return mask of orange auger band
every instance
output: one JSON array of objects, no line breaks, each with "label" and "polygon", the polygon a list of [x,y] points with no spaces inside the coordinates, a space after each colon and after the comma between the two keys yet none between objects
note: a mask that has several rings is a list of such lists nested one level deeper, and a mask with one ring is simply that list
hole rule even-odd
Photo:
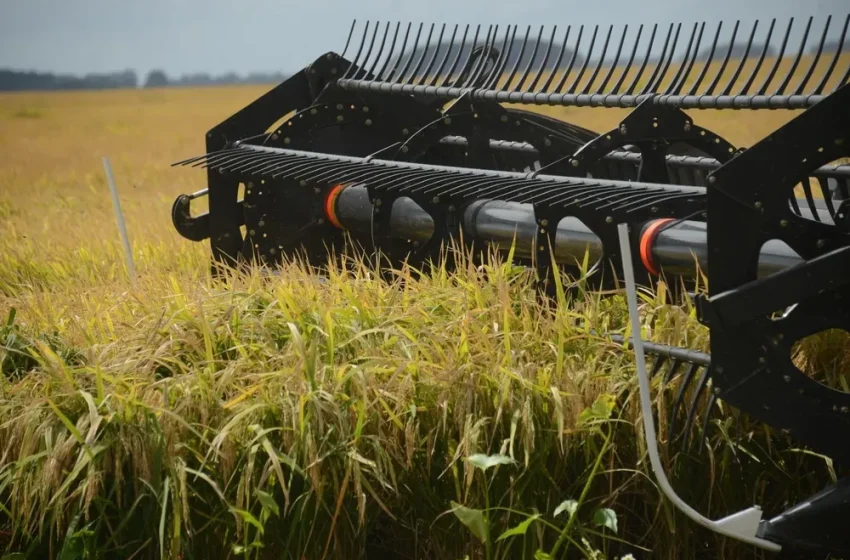
[{"label": "orange auger band", "polygon": [[343,225],[340,222],[336,214],[336,201],[340,193],[345,187],[342,185],[336,185],[328,191],[325,200],[324,207],[326,218],[331,224],[340,229],[344,229]]},{"label": "orange auger band", "polygon": [[647,271],[654,275],[658,275],[659,271],[652,258],[652,246],[662,226],[663,226],[675,220],[672,218],[654,220],[645,230],[642,235],[640,241],[640,257],[643,264]]}]

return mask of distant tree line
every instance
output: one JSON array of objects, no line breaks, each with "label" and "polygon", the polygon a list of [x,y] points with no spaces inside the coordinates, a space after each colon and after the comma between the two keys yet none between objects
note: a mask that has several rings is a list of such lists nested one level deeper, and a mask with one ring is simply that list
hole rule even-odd
[{"label": "distant tree line", "polygon": [[241,76],[233,72],[217,76],[204,73],[186,74],[176,78],[170,78],[163,70],[152,70],[146,75],[144,80],[140,80],[136,72],[131,69],[119,72],[96,74],[92,73],[81,76],[0,69],[0,91],[112,89],[125,89],[165,87],[247,84],[262,84],[279,83],[285,80],[288,76],[282,73],[253,73]]}]

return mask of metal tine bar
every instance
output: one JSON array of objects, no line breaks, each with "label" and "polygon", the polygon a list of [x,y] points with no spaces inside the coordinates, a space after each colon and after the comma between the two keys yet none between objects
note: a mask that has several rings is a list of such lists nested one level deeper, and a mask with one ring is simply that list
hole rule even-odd
[{"label": "metal tine bar", "polygon": [[[623,69],[619,78],[612,90],[614,93],[620,92],[626,76],[631,69],[635,59],[643,29],[643,24],[641,24],[638,29],[634,45],[627,63]],[[619,53],[617,59],[619,62]]]},{"label": "metal tine bar", "polygon": [[[661,55],[651,77],[640,94],[641,95],[656,91],[656,86],[662,82],[674,54],[679,35],[681,31],[682,24],[680,23],[677,25],[671,25],[663,47]],[[672,45],[670,44],[671,34],[673,39]],[[674,26],[676,30],[674,36],[673,33]],[[667,62],[663,61],[667,57]]]},{"label": "metal tine bar", "polygon": [[567,92],[574,93],[581,80],[593,54],[594,45],[598,34],[599,26],[595,25],[592,37],[587,56],[586,56],[578,75],[567,89]]},{"label": "metal tine bar", "polygon": [[[403,83],[403,77],[407,72],[412,62],[416,52],[424,25],[424,23],[420,23],[418,28],[417,33],[411,48],[410,54],[405,65],[392,82],[398,84]],[[400,56],[404,55],[402,53]]]},{"label": "metal tine bar", "polygon": [[206,168],[217,163],[227,161],[232,158],[252,157],[251,152],[243,151],[237,152],[230,151],[214,155],[196,163],[190,166],[194,168],[200,167],[201,168]]},{"label": "metal tine bar", "polygon": [[433,184],[427,183],[423,185],[419,185],[411,192],[424,196],[449,196],[454,199],[464,199],[467,197],[459,197],[455,194],[457,189],[463,186],[468,186],[470,191],[474,193],[481,188],[493,183],[492,179],[488,178],[483,178],[467,182],[455,177],[446,180],[434,182]]},{"label": "metal tine bar", "polygon": [[813,16],[810,16],[807,23],[800,45],[793,63],[782,83],[773,95],[783,95],[790,82],[791,79],[795,72],[804,52],[813,20]]},{"label": "metal tine bar", "polygon": [[658,373],[663,365],[666,361],[666,357],[661,355],[656,355],[652,370],[649,375],[650,379],[654,378]]},{"label": "metal tine bar", "polygon": [[221,171],[226,171],[229,166],[235,164],[240,164],[246,161],[255,161],[255,157],[244,154],[238,154],[228,158],[222,158],[213,162],[209,162],[199,167],[204,168],[216,168]]},{"label": "metal tine bar", "polygon": [[282,157],[275,161],[267,164],[253,173],[256,175],[260,175],[277,172],[283,169],[290,169],[300,161],[296,156],[291,157]]},{"label": "metal tine bar", "polygon": [[[487,82],[483,85],[483,89],[491,89],[495,87],[495,84],[501,75],[504,68],[507,63],[509,56],[508,40],[511,30],[511,26],[507,25],[505,32],[505,36],[503,40],[499,55],[494,65],[493,71]],[[515,37],[517,26],[514,26],[513,37]],[[510,42],[514,42],[512,38]]]},{"label": "metal tine bar", "polygon": [[[436,70],[431,80],[427,85],[431,86],[435,86],[448,60],[450,54],[455,45],[455,38],[460,25],[455,24],[451,37],[447,45],[446,51],[439,66]],[[465,34],[464,39],[465,41]]]},{"label": "metal tine bar", "polygon": [[[428,65],[425,69],[417,85],[424,85],[430,73],[437,58],[437,55],[444,44],[443,39],[446,27],[446,23],[443,23],[437,40],[437,44],[432,55]],[[451,45],[449,43],[449,50]]]},{"label": "metal tine bar", "polygon": [[522,42],[520,50],[514,63],[511,71],[504,85],[503,91],[509,91],[510,85],[513,81],[522,58],[525,52],[526,47],[531,29],[529,24],[526,31],[525,37]]},{"label": "metal tine bar", "polygon": [[797,215],[801,215],[801,211],[797,202],[797,200],[795,196],[791,196],[789,200],[790,205],[792,209]]},{"label": "metal tine bar", "polygon": [[407,46],[407,44],[412,26],[412,22],[408,22],[407,28],[400,49],[392,54],[393,54],[394,61],[392,67],[389,72],[381,77],[381,81],[390,82],[393,76],[397,70]]},{"label": "metal tine bar", "polygon": [[835,220],[836,212],[832,198],[831,194],[829,191],[829,186],[827,178],[815,176],[818,180],[823,196],[826,205],[830,216]]},{"label": "metal tine bar", "polygon": [[429,185],[436,181],[449,179],[453,181],[464,180],[464,177],[452,176],[446,177],[444,173],[432,171],[407,177],[407,183],[403,185],[397,185],[394,187],[388,184],[382,185],[381,190],[391,191],[396,190],[408,195],[417,194],[417,188]]},{"label": "metal tine bar", "polygon": [[671,201],[680,198],[687,198],[691,195],[679,196],[666,193],[659,193],[647,192],[640,196],[631,196],[618,201],[616,200],[603,205],[599,208],[610,208],[615,211],[623,210],[629,213],[657,204]]},{"label": "metal tine bar", "polygon": [[605,209],[609,209],[613,207],[625,205],[630,201],[637,199],[642,199],[648,194],[643,191],[632,193],[621,190],[611,190],[610,194],[606,193],[598,195],[592,194],[581,201],[575,201],[580,208],[593,207],[598,210]]},{"label": "metal tine bar", "polygon": [[752,47],[759,21],[755,20],[753,27],[746,45],[745,51],[740,60],[738,66],[726,86],[722,91],[721,95],[725,96],[729,95],[738,79],[743,68],[749,58],[749,54]]},{"label": "metal tine bar", "polygon": [[249,161],[238,165],[231,170],[234,172],[243,172],[248,173],[268,162],[273,160],[278,156],[275,154],[271,154],[257,158],[253,161]]},{"label": "metal tine bar", "polygon": [[[388,35],[390,23],[388,20],[386,24],[378,52],[375,57],[372,65],[369,69],[365,77],[368,81],[370,78],[374,81],[376,78],[374,71],[376,67],[382,56]],[[371,47],[370,50],[371,53]]]},{"label": "metal tine bar", "polygon": [[221,150],[212,152],[198,156],[195,156],[172,164],[171,167],[187,166],[191,163],[207,158],[220,153],[225,153],[233,150]]},{"label": "metal tine bar", "polygon": [[780,65],[784,57],[791,31],[793,26],[794,18],[792,17],[789,21],[779,52],[773,66],[763,82],[756,95],[760,96],[765,95],[768,87],[773,80]]},{"label": "metal tine bar", "polygon": [[[494,182],[492,187],[487,194],[493,198],[500,197],[507,191],[513,191],[522,186],[528,186],[528,181],[525,179],[509,179],[504,181]],[[453,196],[466,197],[472,189],[471,187],[465,185],[461,185],[459,190],[453,191]]]},{"label": "metal tine bar", "polygon": [[[693,67],[699,54],[699,48],[701,44],[706,23],[704,21],[700,27],[699,34],[697,38],[696,44],[693,49],[693,53],[689,63],[687,69],[681,77],[680,81],[675,86],[674,91],[674,95],[679,95],[693,69]],[[711,62],[710,57],[706,64]]]},{"label": "metal tine bar", "polygon": [[[432,22],[427,36],[424,47],[417,63],[411,72],[410,76],[406,79],[399,80],[403,83],[412,84],[415,77],[420,70],[428,51],[430,48],[435,24]],[[415,53],[415,46],[414,51]]]},{"label": "metal tine bar", "polygon": [[557,30],[557,25],[553,26],[553,27],[546,51],[537,72],[527,90],[533,93],[542,75],[545,70],[551,54]]},{"label": "metal tine bar", "polygon": [[482,48],[481,54],[475,62],[475,65],[471,68],[466,80],[462,87],[463,88],[470,88],[475,87],[476,82],[487,64],[487,57],[492,47],[491,41],[495,41],[496,36],[498,32],[498,25],[494,29],[492,25],[488,27],[488,30]]},{"label": "metal tine bar", "polygon": [[430,196],[435,193],[438,196],[450,196],[450,192],[463,185],[468,185],[472,191],[480,184],[485,184],[492,181],[490,178],[482,178],[468,182],[460,178],[452,176],[444,178],[433,182],[429,179],[423,184],[418,184],[414,187],[410,189],[410,193],[423,196]]},{"label": "metal tine bar", "polygon": [[[807,175],[802,181],[802,185],[805,197],[810,209],[811,210],[816,221],[820,222],[822,221],[819,215],[814,199],[811,186],[810,179]],[[824,198],[828,198],[828,193],[824,193]]]},{"label": "metal tine bar", "polygon": [[320,174],[313,178],[314,181],[323,181],[335,176],[335,182],[358,182],[364,180],[374,181],[391,179],[399,175],[403,175],[407,174],[407,170],[381,169],[383,170],[366,169],[356,165],[348,165],[338,169],[334,169],[330,172],[326,174]]},{"label": "metal tine bar", "polygon": [[714,95],[714,91],[723,76],[723,73],[726,72],[726,67],[729,63],[729,60],[732,56],[732,52],[735,48],[735,41],[738,37],[738,28],[741,27],[741,19],[734,22],[736,26],[732,28],[732,37],[729,41],[729,48],[726,52],[726,56],[723,57],[723,64],[721,64],[708,89],[705,95]]},{"label": "metal tine bar", "polygon": [[341,58],[344,58],[347,52],[350,45],[351,41],[357,21],[358,20],[354,19],[350,27],[349,33],[344,46],[341,54]]},{"label": "metal tine bar", "polygon": [[395,47],[397,40],[399,31],[401,26],[401,22],[400,21],[396,23],[396,27],[394,32],[392,41],[384,62],[380,69],[375,77],[376,80],[382,81],[384,74],[389,63],[392,58],[395,51]]},{"label": "metal tine bar", "polygon": [[[691,54],[691,49],[693,48],[694,40],[697,35],[697,29],[700,28],[700,37],[702,33],[701,29],[705,26],[705,22],[703,22],[701,27],[699,24],[695,23],[684,55],[676,73],[664,92],[665,95],[672,94],[680,79],[684,79],[683,71],[686,67],[687,62]],[[659,80],[659,87],[661,83]]]},{"label": "metal tine bar", "polygon": [[[479,25],[476,30],[468,55],[463,64],[459,66],[459,72],[451,87],[460,88],[466,87],[470,82],[473,72],[472,60],[476,50],[479,47],[478,42],[478,37],[480,33],[481,26]],[[492,26],[488,27],[488,33],[483,46],[486,48]],[[455,99],[451,106],[453,106],[461,100],[466,95],[464,94]],[[475,65],[481,60],[480,55]]]},{"label": "metal tine bar", "polygon": [[296,160],[295,158],[277,158],[274,160],[267,161],[258,168],[254,169],[251,173],[252,176],[263,176],[266,174],[281,168],[286,165],[293,165]]},{"label": "metal tine bar", "polygon": [[570,188],[566,189],[556,190],[550,189],[551,195],[550,197],[535,200],[539,204],[559,205],[563,207],[568,207],[588,198],[581,198],[588,194],[590,199],[598,196],[603,192],[609,192],[599,190],[603,188],[598,185],[575,185],[569,185]]},{"label": "metal tine bar", "polygon": [[681,195],[670,195],[658,198],[650,197],[638,204],[630,206],[627,211],[630,212],[635,212],[644,209],[660,202],[666,202],[677,199],[698,198],[705,198],[705,195],[698,195],[682,193]]},{"label": "metal tine bar", "polygon": [[510,202],[515,202],[535,204],[540,205],[540,196],[550,195],[554,191],[546,185],[533,185],[524,181],[518,185],[519,190],[511,193],[498,195],[500,198]]},{"label": "metal tine bar", "polygon": [[[458,50],[451,67],[445,74],[443,74],[442,80],[438,87],[445,87],[449,82],[450,77],[452,76],[460,60],[469,30],[471,25],[467,24],[461,41],[458,45]],[[436,85],[436,83],[432,83],[431,86]],[[435,75],[435,80],[438,78]]]},{"label": "metal tine bar", "polygon": [[578,34],[576,44],[571,55],[571,58],[567,68],[552,93],[563,93],[563,89],[570,73],[571,73],[578,55],[584,29],[584,25],[581,25]]},{"label": "metal tine bar", "polygon": [[827,70],[825,71],[821,81],[813,93],[816,95],[821,95],[828,81],[835,69],[837,62],[841,56],[848,28],[850,25],[850,13],[845,19],[845,20],[839,40],[837,49]]},{"label": "metal tine bar", "polygon": [[751,73],[749,78],[738,93],[737,95],[743,95],[750,90],[761,68],[769,48],[774,28],[775,28],[776,18],[773,18],[767,33],[763,48],[758,61]]},{"label": "metal tine bar", "polygon": [[596,66],[582,93],[585,94],[589,93],[592,85],[594,83],[603,64],[606,56],[610,41],[611,35],[613,31],[613,25],[610,25],[603,47],[602,53]]},{"label": "metal tine bar", "polygon": [[536,58],[542,39],[545,26],[541,24],[537,39],[534,44],[529,60],[521,77],[514,90],[514,92],[523,91],[522,88],[528,76]]},{"label": "metal tine bar", "polygon": [[559,69],[568,45],[569,36],[571,32],[571,25],[567,27],[560,51],[555,63],[554,64],[551,72],[545,83],[537,93],[548,93],[556,74]]},{"label": "metal tine bar", "polygon": [[364,70],[365,66],[369,63],[378,33],[380,25],[380,23],[376,21],[369,47],[364,57],[363,62],[360,69],[361,79],[368,80],[369,75],[367,71]]},{"label": "metal tine bar", "polygon": [[[692,85],[686,95],[695,95],[698,89],[705,77],[709,68],[714,61],[714,57],[723,23],[721,20],[717,26],[713,42],[712,42],[709,54],[697,79]],[[731,51],[731,45],[730,47],[730,53]]]},{"label": "metal tine bar", "polygon": [[277,163],[276,165],[268,166],[256,174],[271,173],[273,177],[283,176],[285,178],[290,178],[300,169],[319,163],[314,161],[302,161],[296,158],[289,161],[285,160]]},{"label": "metal tine bar", "polygon": [[[701,433],[700,441],[705,441],[706,437],[706,433],[711,411],[715,403],[717,398],[715,394],[711,392],[705,411],[703,418],[702,432]],[[702,448],[700,446],[699,455],[702,455]]]},{"label": "metal tine bar", "polygon": [[[658,27],[658,24],[655,24],[651,35],[641,67],[625,93],[627,95],[632,95],[639,81],[645,70],[651,54],[655,39]],[[671,28],[672,30],[672,23]]]},{"label": "metal tine bar", "polygon": [[810,66],[805,75],[795,92],[796,95],[802,95],[806,86],[811,78],[817,65],[820,60],[827,37],[832,18],[830,14],[826,20],[822,34],[822,36],[815,55]]},{"label": "metal tine bar", "polygon": [[833,89],[837,89],[844,84],[849,83],[850,83],[850,64],[847,64],[847,69],[844,75],[841,80],[837,83],[835,88]]},{"label": "metal tine bar", "polygon": [[[468,66],[475,49],[478,43],[478,37],[482,26],[479,23],[476,27],[469,53],[462,65],[459,66],[461,75]],[[459,57],[455,62],[455,66],[451,69],[450,74],[446,76],[446,80],[450,79],[453,76],[460,58],[461,53],[465,44],[463,43],[459,52]],[[458,87],[457,81],[454,82],[454,87]]]},{"label": "metal tine bar", "polygon": [[311,175],[317,171],[322,172],[327,172],[329,167],[334,169],[338,175],[339,170],[339,166],[335,165],[328,166],[325,162],[317,161],[310,161],[302,163],[297,163],[280,171],[282,175],[292,180],[303,180],[307,181]]},{"label": "metal tine bar", "polygon": [[668,443],[674,440],[677,412],[680,408],[682,404],[687,387],[690,385],[695,374],[699,370],[700,365],[695,363],[691,363],[684,377],[680,383],[675,400],[671,408],[668,430]]},{"label": "metal tine bar", "polygon": [[673,361],[664,378],[663,377],[663,382],[665,385],[669,383],[675,376],[675,375],[682,365],[682,362],[679,360],[673,360]]},{"label": "metal tine bar", "polygon": [[370,23],[368,20],[366,23],[365,29],[361,37],[360,45],[354,58],[344,74],[341,79],[348,79],[355,77],[351,73],[355,67],[359,66],[359,61],[365,44],[368,33]]},{"label": "metal tine bar", "polygon": [[449,189],[444,191],[442,194],[446,196],[457,197],[462,198],[466,198],[470,191],[474,191],[478,188],[478,183],[474,181],[462,183]]},{"label": "metal tine bar", "polygon": [[706,387],[709,376],[709,367],[706,367],[703,371],[698,381],[697,380],[696,390],[691,398],[685,423],[683,427],[683,445],[686,446],[687,444],[689,432],[694,421],[698,402],[702,394]]},{"label": "metal tine bar", "polygon": [[396,193],[401,196],[408,196],[412,198],[417,194],[413,189],[425,185],[432,184],[433,181],[439,180],[453,182],[463,181],[463,177],[442,177],[436,176],[432,177],[427,175],[423,177],[416,176],[405,178],[398,177],[394,182],[388,182],[380,186],[382,192]]}]

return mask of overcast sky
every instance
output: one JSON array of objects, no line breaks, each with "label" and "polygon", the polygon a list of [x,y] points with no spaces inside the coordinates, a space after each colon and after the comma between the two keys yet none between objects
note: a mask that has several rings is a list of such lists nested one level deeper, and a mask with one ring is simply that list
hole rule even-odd
[{"label": "overcast sky", "polygon": [[194,72],[222,73],[232,71],[242,74],[254,71],[296,71],[329,50],[341,51],[352,20],[400,20],[404,22],[559,25],[582,23],[687,23],[724,20],[750,22],[757,18],[777,17],[781,26],[784,18],[816,16],[816,27],[828,15],[836,16],[839,28],[850,9],[850,0],[445,0],[297,0],[0,0],[0,68],[74,73],[99,72],[134,69],[142,76],[152,68],[162,68],[170,75]]}]

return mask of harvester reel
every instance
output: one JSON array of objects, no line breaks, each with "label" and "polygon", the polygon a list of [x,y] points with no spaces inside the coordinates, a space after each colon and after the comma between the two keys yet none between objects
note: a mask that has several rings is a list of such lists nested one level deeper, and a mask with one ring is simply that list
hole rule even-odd
[{"label": "harvester reel", "polygon": [[[348,39],[354,55],[328,53],[207,133],[207,154],[179,163],[207,169],[207,190],[177,198],[171,213],[176,230],[190,241],[210,240],[214,264],[244,259],[271,265],[288,255],[305,254],[313,265],[344,252],[349,240],[388,258],[393,266],[405,261],[416,266],[437,259],[447,242],[493,243],[506,252],[513,241],[516,260],[536,268],[545,290],[561,267],[576,273],[586,254],[595,265],[585,288],[617,288],[623,275],[618,226],[627,223],[636,283],[650,287],[663,276],[671,287],[692,288],[707,274],[709,295],[696,297],[699,318],[709,329],[711,354],[646,342],[644,350],[653,357],[652,375],[678,381],[669,428],[669,441],[687,441],[703,402],[702,437],[717,399],[777,428],[788,430],[798,441],[845,464],[850,458],[850,395],[815,382],[792,363],[791,352],[797,340],[831,328],[850,329],[850,165],[835,162],[850,155],[850,66],[840,57],[850,20],[846,17],[838,49],[821,76],[813,72],[824,55],[829,19],[810,63],[802,63],[806,39],[796,53],[786,53],[792,25],[779,37],[778,58],[767,62],[776,21],[772,21],[763,47],[754,48],[757,22],[745,43],[718,47],[719,35],[694,24],[688,41],[679,24],[661,32],[654,25],[648,45],[612,39],[613,26],[598,43],[596,29],[582,61],[584,26],[555,45],[556,29],[546,45],[542,27],[536,41],[517,38],[517,26],[455,29],[445,45],[446,28],[404,32],[367,27],[360,40]],[[850,537],[842,524],[850,515],[850,484],[846,479],[795,508],[761,523],[759,536],[790,549],[824,554],[850,550]],[[717,134],[695,125],[688,109],[803,111],[750,149],[738,149]],[[515,105],[631,109],[617,128],[601,134]],[[190,200],[208,194],[210,213],[191,217]],[[697,59],[703,37],[714,37],[706,59]],[[784,55],[794,55],[791,73],[778,73]],[[759,58],[751,71],[743,71],[749,54]],[[799,68],[806,76],[792,84],[792,71]],[[664,46],[650,64],[656,39]],[[618,45],[613,62],[608,55],[609,44]],[[245,199],[237,200],[238,185],[245,185]],[[813,180],[819,182],[823,197],[814,195]]]}]

